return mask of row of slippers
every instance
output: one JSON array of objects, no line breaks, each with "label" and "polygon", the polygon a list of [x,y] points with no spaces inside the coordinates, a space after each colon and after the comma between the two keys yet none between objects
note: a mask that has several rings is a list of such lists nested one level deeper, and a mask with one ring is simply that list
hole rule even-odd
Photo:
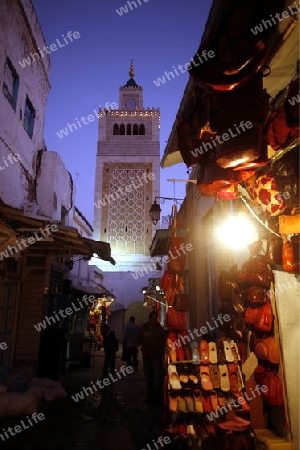
[{"label": "row of slippers", "polygon": [[[168,392],[168,407],[171,412],[181,412],[185,413],[189,412],[194,413],[207,413],[220,410],[220,408],[224,407],[228,410],[235,409],[239,406],[245,411],[250,411],[250,407],[248,403],[241,392],[233,392],[230,399],[225,397],[221,392],[213,391],[209,392],[209,393],[194,389],[189,392],[182,392],[178,395],[175,391],[171,392]],[[238,406],[235,404],[238,403]]]},{"label": "row of slippers", "polygon": [[212,424],[198,424],[200,425],[192,424],[172,424],[167,428],[165,430],[167,433],[175,435],[175,434],[179,435],[183,437],[194,436],[208,437],[208,436],[217,434],[219,428],[226,431],[236,431],[240,432],[248,429],[250,425],[250,421],[248,421],[240,417],[236,416],[231,420],[219,423],[216,426]]},{"label": "row of slippers", "polygon": [[182,372],[180,367],[172,364],[168,364],[168,380],[170,387],[174,390],[179,390],[184,388],[197,387],[201,387],[205,391],[211,391],[214,389],[220,389],[224,392],[230,392],[228,391],[239,392],[245,387],[241,370],[240,365],[235,363],[230,363],[226,364],[213,364],[196,366],[193,371],[193,374]]},{"label": "row of slippers", "polygon": [[[182,348],[180,341],[177,337],[176,333],[168,333],[167,344],[169,357],[171,362],[178,362],[188,360],[193,360],[198,359],[203,364],[231,363],[241,361],[237,345],[233,340],[220,340],[218,343],[201,340],[197,346],[192,348],[189,344],[184,344]],[[176,345],[176,341],[180,344],[180,345]],[[183,333],[180,334],[184,337]]]}]

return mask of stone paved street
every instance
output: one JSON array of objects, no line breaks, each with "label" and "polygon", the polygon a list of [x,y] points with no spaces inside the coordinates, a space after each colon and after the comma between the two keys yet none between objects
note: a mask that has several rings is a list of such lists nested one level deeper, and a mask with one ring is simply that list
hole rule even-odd
[{"label": "stone paved street", "polygon": [[[96,353],[94,369],[82,369],[62,374],[61,381],[68,394],[67,399],[54,403],[41,403],[39,409],[45,416],[45,420],[0,443],[0,448],[4,450],[48,450],[52,449],[63,450],[98,450],[129,450],[144,449],[148,443],[155,449],[152,440],[161,435],[162,413],[162,407],[155,405],[145,405],[144,401],[146,390],[146,385],[141,364],[139,367],[137,373],[129,374],[109,386],[86,397],[76,403],[70,396],[81,391],[83,387],[91,386],[90,382],[95,381],[101,377],[101,368],[103,361],[103,353],[101,351]],[[1,430],[19,424],[22,417],[1,420]],[[124,363],[120,360],[119,351],[116,363],[116,370]]]}]

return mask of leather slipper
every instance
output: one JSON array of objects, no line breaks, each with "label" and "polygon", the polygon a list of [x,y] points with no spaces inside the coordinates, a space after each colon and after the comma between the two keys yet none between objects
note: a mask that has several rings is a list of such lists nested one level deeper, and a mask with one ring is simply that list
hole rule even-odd
[{"label": "leather slipper", "polygon": [[190,383],[191,382],[195,385],[197,385],[199,381],[199,380],[195,375],[191,374],[189,376]]},{"label": "leather slipper", "polygon": [[177,361],[183,361],[185,360],[185,356],[184,351],[182,347],[178,347],[180,348],[176,348],[176,355]]},{"label": "leather slipper", "polygon": [[189,377],[188,375],[183,373],[184,374],[180,374],[179,377],[179,379],[182,384],[182,386],[188,383],[189,381]]},{"label": "leather slipper", "polygon": [[230,382],[227,368],[226,364],[219,364],[220,379],[221,385],[221,390],[224,392],[229,392],[230,390]]},{"label": "leather slipper", "polygon": [[169,410],[173,412],[177,412],[178,408],[177,401],[177,395],[173,395],[173,394],[169,392]]},{"label": "leather slipper", "polygon": [[224,351],[224,347],[223,340],[219,339],[221,340],[218,340],[216,346],[217,344],[217,355],[218,363],[222,364],[226,363],[226,356]]},{"label": "leather slipper", "polygon": [[197,389],[193,391],[194,399],[194,403],[195,411],[201,413],[203,412],[203,407],[202,402],[201,391]]},{"label": "leather slipper", "polygon": [[193,397],[191,395],[187,395],[185,398],[186,400],[187,410],[190,412],[195,412],[194,405]]},{"label": "leather slipper", "polygon": [[181,389],[182,388],[180,382],[179,377],[176,370],[176,366],[174,365],[169,365],[168,367],[169,383],[172,389],[177,390]]},{"label": "leather slipper", "polygon": [[217,359],[217,348],[215,342],[209,342],[208,347],[209,345],[209,362],[212,364],[217,364],[218,360]]},{"label": "leather slipper", "polygon": [[210,400],[210,395],[207,393],[203,393],[202,396],[203,413],[204,412],[211,412],[212,410],[212,408]]},{"label": "leather slipper", "polygon": [[238,366],[238,371],[239,387],[239,391],[240,391],[245,387],[242,371],[239,365]]},{"label": "leather slipper", "polygon": [[229,363],[234,362],[234,357],[230,347],[230,343],[226,340],[224,341],[223,342],[225,355],[226,357],[226,361]]},{"label": "leather slipper", "polygon": [[218,403],[220,407],[225,406],[227,405],[225,404],[227,404],[225,395],[221,392],[218,392]]},{"label": "leather slipper", "polygon": [[210,395],[210,400],[211,406],[214,411],[217,411],[219,406],[218,403],[218,399],[216,391],[212,391],[209,395]]},{"label": "leather slipper", "polygon": [[217,364],[210,364],[209,367],[210,377],[212,381],[213,387],[215,389],[217,389],[221,387],[220,382],[220,376]]},{"label": "leather slipper", "polygon": [[185,397],[184,397],[180,395],[179,395],[177,399],[177,408],[178,408],[177,410],[181,412],[187,412],[187,406]]},{"label": "leather slipper", "polygon": [[238,371],[238,367],[237,365],[233,363],[229,363],[227,366],[229,376],[230,386],[231,391],[236,393],[237,392],[239,391],[239,386]]},{"label": "leather slipper", "polygon": [[199,349],[201,364],[208,364],[209,362],[209,347],[207,341],[203,340],[201,340],[199,344]]},{"label": "leather slipper", "polygon": [[209,374],[209,370],[207,366],[202,366],[201,364],[200,369],[200,374],[201,384],[202,388],[206,391],[213,390],[213,385],[210,379]]},{"label": "leather slipper", "polygon": [[231,340],[229,344],[230,348],[234,358],[234,362],[237,363],[242,360],[241,359],[238,350],[237,344],[232,340]]}]

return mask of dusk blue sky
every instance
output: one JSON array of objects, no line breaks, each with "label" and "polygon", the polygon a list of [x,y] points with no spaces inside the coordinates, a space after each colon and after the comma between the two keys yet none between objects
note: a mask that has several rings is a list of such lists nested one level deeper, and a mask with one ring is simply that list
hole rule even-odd
[{"label": "dusk blue sky", "polygon": [[[156,0],[140,1],[141,5],[120,17],[116,10],[128,3],[123,0],[33,0],[34,5],[48,46],[54,43],[69,31],[80,33],[80,38],[50,54],[51,62],[50,84],[51,88],[46,111],[45,138],[48,150],[59,152],[76,185],[76,205],[93,225],[94,184],[97,137],[97,121],[91,122],[61,139],[55,134],[78,118],[92,114],[107,102],[119,103],[119,87],[127,82],[131,57],[134,61],[136,82],[144,88],[144,107],[159,107],[161,112],[160,151],[162,157],[188,78],[188,73],[182,74],[158,87],[152,82],[174,67],[188,63],[198,48],[211,5],[211,0]],[[187,179],[187,169],[184,163],[161,171],[161,196],[173,197],[173,183],[167,182],[168,178]],[[181,198],[185,197],[185,183],[176,183],[176,197]],[[162,205],[164,215],[170,214],[172,202]]]}]

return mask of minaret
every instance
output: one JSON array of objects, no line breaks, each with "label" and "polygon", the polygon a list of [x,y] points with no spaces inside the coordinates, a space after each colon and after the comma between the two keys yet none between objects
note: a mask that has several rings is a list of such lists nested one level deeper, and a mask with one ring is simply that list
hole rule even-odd
[{"label": "minaret", "polygon": [[143,105],[143,88],[136,83],[133,61],[130,62],[129,79],[126,84],[119,88],[119,109],[111,110],[99,110],[99,120],[94,203],[94,239],[110,242],[113,257],[118,262],[114,270],[133,271],[150,261],[149,249],[156,227],[150,222],[149,211],[155,196],[159,196],[160,184],[160,156],[159,139],[160,113],[159,109],[149,108],[145,109]]}]

